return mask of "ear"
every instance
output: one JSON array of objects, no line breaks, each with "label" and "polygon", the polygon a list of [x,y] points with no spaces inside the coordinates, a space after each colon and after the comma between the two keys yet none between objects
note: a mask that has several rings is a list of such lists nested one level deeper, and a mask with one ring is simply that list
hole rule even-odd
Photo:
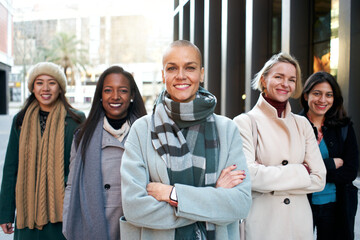
[{"label": "ear", "polygon": [[266,81],[264,77],[264,75],[261,75],[260,79],[262,88],[263,88],[263,92],[266,88]]},{"label": "ear", "polygon": [[204,81],[204,67],[202,67],[201,70],[201,77],[200,82],[203,83]]},{"label": "ear", "polygon": [[308,94],[306,93],[304,93],[304,97],[305,101],[308,101]]},{"label": "ear", "polygon": [[164,70],[161,71],[162,73],[163,84],[165,84]]},{"label": "ear", "polygon": [[260,79],[263,89],[266,89],[266,82],[264,76],[262,75]]}]

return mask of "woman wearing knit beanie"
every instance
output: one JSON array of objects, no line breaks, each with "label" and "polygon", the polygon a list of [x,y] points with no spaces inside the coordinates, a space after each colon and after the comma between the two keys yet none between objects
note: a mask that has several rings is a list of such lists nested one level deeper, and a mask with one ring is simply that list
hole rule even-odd
[{"label": "woman wearing knit beanie", "polygon": [[123,214],[120,185],[120,166],[124,149],[124,145],[131,127],[135,120],[146,114],[143,100],[132,75],[119,66],[112,66],[104,71],[99,78],[95,92],[89,116],[75,136],[70,159],[70,172],[65,193],[63,219],[63,232],[67,240],[87,240],[91,239],[108,240],[120,240],[120,234],[119,219]]},{"label": "woman wearing knit beanie", "polygon": [[[29,239],[33,240],[48,239],[65,239],[62,233],[62,213],[65,184],[69,170],[69,160],[73,134],[78,125],[85,119],[85,115],[81,112],[74,110],[65,97],[66,87],[66,77],[58,65],[48,62],[42,62],[37,64],[30,70],[28,80],[28,88],[31,93],[20,112],[14,116],[5,159],[0,197],[0,224],[4,232],[8,234],[15,232],[14,239]],[[12,224],[15,218],[16,209],[16,217],[15,230]]]}]

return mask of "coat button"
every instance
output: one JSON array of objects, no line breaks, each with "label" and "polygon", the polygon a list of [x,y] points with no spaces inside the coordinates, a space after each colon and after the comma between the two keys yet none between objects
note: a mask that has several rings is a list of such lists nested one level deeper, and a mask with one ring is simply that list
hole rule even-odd
[{"label": "coat button", "polygon": [[288,160],[283,160],[282,162],[282,166],[283,164],[284,166],[288,164]]},{"label": "coat button", "polygon": [[111,186],[109,185],[111,184],[105,184],[104,187],[106,190],[109,190]]},{"label": "coat button", "polygon": [[290,199],[289,198],[285,198],[283,202],[288,205],[289,203],[290,205]]}]

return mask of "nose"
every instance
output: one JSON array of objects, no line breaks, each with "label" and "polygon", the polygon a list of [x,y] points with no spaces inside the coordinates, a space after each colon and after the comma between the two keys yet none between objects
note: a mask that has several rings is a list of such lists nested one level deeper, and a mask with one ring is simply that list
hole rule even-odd
[{"label": "nose", "polygon": [[282,82],[282,84],[284,87],[288,87],[289,85],[289,80],[288,79],[284,79]]},{"label": "nose", "polygon": [[44,88],[42,89],[46,91],[50,89],[49,86],[49,84],[48,83],[44,83],[43,87]]},{"label": "nose", "polygon": [[118,91],[114,91],[112,97],[112,98],[116,100],[120,99],[120,93]]},{"label": "nose", "polygon": [[321,102],[325,102],[326,101],[326,97],[325,94],[322,94],[319,100]]},{"label": "nose", "polygon": [[179,70],[177,74],[177,79],[185,79],[185,75],[186,77],[184,70],[185,69],[179,69]]}]

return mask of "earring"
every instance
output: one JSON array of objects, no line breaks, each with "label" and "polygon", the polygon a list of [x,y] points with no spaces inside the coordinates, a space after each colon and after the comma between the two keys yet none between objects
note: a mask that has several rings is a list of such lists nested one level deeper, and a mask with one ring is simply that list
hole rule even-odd
[{"label": "earring", "polygon": [[130,102],[133,102],[133,99],[131,99]]},{"label": "earring", "polygon": [[100,99],[100,102],[102,102],[102,99]]}]

